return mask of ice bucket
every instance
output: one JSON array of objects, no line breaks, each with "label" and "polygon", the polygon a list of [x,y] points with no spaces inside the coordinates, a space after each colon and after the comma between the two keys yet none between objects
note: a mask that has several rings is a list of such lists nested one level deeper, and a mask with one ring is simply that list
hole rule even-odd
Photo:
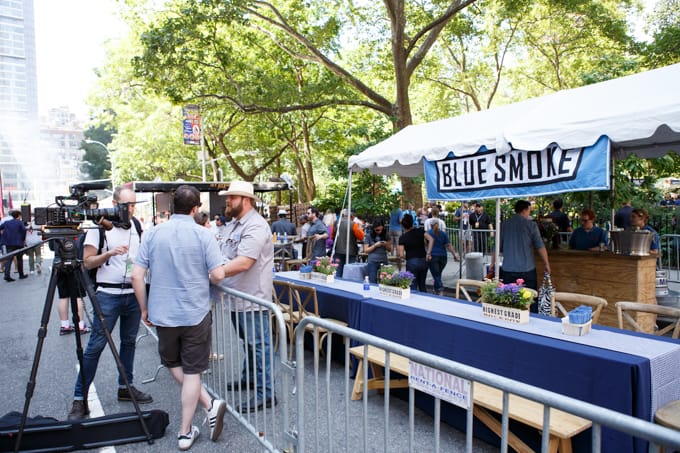
[{"label": "ice bucket", "polygon": [[611,242],[610,247],[613,253],[640,256],[645,256],[649,255],[650,246],[653,239],[653,234],[646,230],[635,231],[629,230],[611,230]]}]

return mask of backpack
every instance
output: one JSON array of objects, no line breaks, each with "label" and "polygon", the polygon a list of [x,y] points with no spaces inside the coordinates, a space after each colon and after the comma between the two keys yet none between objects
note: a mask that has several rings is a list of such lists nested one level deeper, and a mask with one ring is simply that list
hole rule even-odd
[{"label": "backpack", "polygon": [[[98,267],[90,269],[86,269],[90,282],[96,292],[97,284],[96,279]],[[97,255],[101,254],[105,240],[105,229],[98,225],[99,235],[99,242],[97,251]],[[84,233],[78,240],[77,245],[78,255],[78,259],[83,261],[84,245],[86,235]],[[136,217],[132,217],[131,219],[137,232],[141,243],[141,237],[143,232],[141,224]]]}]

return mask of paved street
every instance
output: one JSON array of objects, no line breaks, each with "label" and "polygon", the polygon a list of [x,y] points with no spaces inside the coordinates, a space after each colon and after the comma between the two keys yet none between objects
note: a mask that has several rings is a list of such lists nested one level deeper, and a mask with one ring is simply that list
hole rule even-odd
[{"label": "paved street", "polygon": [[[0,403],[0,415],[13,411],[23,412],[26,388],[33,362],[49,278],[50,259],[44,263],[45,272],[41,275],[33,274],[26,279],[10,282],[0,281],[0,300],[5,310],[1,323],[0,348],[3,352],[0,379],[4,386]],[[59,336],[59,323],[55,298],[42,351],[34,395],[30,402],[29,416],[41,415],[65,420],[71,406],[77,364],[75,335]],[[114,447],[117,452],[161,452],[177,450],[176,434],[180,417],[179,389],[166,370],[161,370],[156,381],[146,384],[140,382],[153,376],[159,363],[156,341],[150,335],[138,341],[135,365],[135,384],[140,390],[150,393],[154,399],[153,403],[141,406],[143,410],[152,409],[161,409],[169,413],[170,421],[164,437],[155,441],[152,446],[142,442]],[[225,427],[219,442],[211,442],[208,437],[208,427],[200,425],[204,418],[202,414],[196,414],[195,423],[201,428],[201,435],[192,451],[199,452],[250,452],[259,451],[259,445],[249,433],[236,422],[228,413],[225,417]],[[117,402],[117,371],[113,357],[107,348],[102,355],[95,381],[95,386],[104,414],[111,414],[135,411],[132,403]],[[113,331],[114,339],[118,345],[117,331]],[[85,347],[88,338],[86,334],[83,338]],[[87,298],[86,306],[91,311]]]},{"label": "paved street", "polygon": [[[10,282],[0,281],[0,300],[5,308],[0,335],[0,347],[3,352],[0,380],[5,386],[0,401],[0,415],[13,411],[21,412],[24,406],[26,387],[29,378],[37,343],[37,335],[45,305],[51,258],[47,258],[43,266],[45,273],[30,275],[27,279]],[[41,415],[64,420],[71,406],[77,363],[75,338],[73,334],[60,337],[55,298],[50,314],[47,334],[43,346],[34,394],[30,402],[29,416]],[[165,435],[151,446],[144,442],[117,446],[106,451],[131,452],[161,452],[177,450],[176,434],[180,417],[179,388],[163,368],[154,382],[143,384],[143,380],[153,377],[159,364],[156,341],[149,335],[138,342],[135,364],[135,384],[139,389],[152,395],[155,401],[148,405],[143,405],[141,409],[161,409],[169,413],[170,422]],[[252,452],[263,451],[252,435],[227,412],[224,431],[218,442],[210,442],[207,425],[202,425],[203,415],[196,415],[194,423],[199,424],[201,435],[191,452]],[[132,404],[117,402],[117,370],[111,353],[107,350],[102,355],[94,384],[104,415],[134,411]],[[464,444],[464,434],[443,425],[442,430],[442,445],[455,446],[449,451],[462,451]],[[419,446],[431,444],[423,452],[434,449],[433,437],[426,433],[432,429],[432,419],[420,413],[415,430],[427,440]],[[408,412],[401,402],[395,400],[390,416],[393,426],[408,426]],[[445,274],[446,294],[451,296],[458,267],[451,259]],[[382,397],[376,394],[369,404],[371,414],[382,414]],[[340,389],[345,369],[334,362],[332,379]],[[498,451],[494,448],[483,444],[478,446],[484,451]],[[313,414],[313,402],[309,402],[310,407],[305,409],[306,414]],[[115,329],[112,336],[118,345],[118,335]],[[343,394],[334,395],[341,405]],[[355,404],[352,409],[360,411],[361,404]],[[86,308],[91,312],[90,302],[86,299]],[[86,334],[83,338],[85,347],[88,338]]]}]

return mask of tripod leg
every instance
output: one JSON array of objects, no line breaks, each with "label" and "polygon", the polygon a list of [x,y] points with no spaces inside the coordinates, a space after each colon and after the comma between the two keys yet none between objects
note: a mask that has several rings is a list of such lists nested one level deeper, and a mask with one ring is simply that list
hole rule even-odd
[{"label": "tripod leg", "polygon": [[[123,380],[127,388],[140,422],[149,444],[155,443],[147,426],[142,412],[132,390],[129,382],[127,378],[126,370],[121,360],[110,332],[105,322],[104,316],[95,294],[93,286],[85,269],[79,261],[79,274],[77,274],[82,285],[84,287],[93,307],[94,312],[94,316],[98,319],[102,329],[115,360],[119,373]],[[85,395],[88,390],[84,389]]]},{"label": "tripod leg", "polygon": [[67,273],[64,274],[66,279],[69,295],[73,321],[75,330],[76,352],[77,357],[80,368],[79,374],[83,391],[84,414],[89,414],[88,399],[88,387],[86,384],[86,380],[84,366],[84,354],[82,345],[82,341],[80,329],[80,320],[78,304],[78,299],[80,295],[80,283],[77,275],[72,268],[69,268]]},{"label": "tripod leg", "polygon": [[58,270],[61,266],[61,262],[53,264],[46,297],[44,304],[41,322],[38,332],[38,340],[28,383],[27,382],[24,407],[18,432],[15,445],[15,452],[19,451],[22,437],[25,426],[30,403],[35,387],[37,372],[43,347],[44,340],[47,333],[47,328],[53,304],[54,297],[57,284],[57,274]]}]

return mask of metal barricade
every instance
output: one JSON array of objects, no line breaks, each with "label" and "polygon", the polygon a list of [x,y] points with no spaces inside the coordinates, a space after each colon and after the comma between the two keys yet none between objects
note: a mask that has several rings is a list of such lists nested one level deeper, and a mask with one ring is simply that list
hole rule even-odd
[{"label": "metal barricade", "polygon": [[[234,290],[213,286],[211,297],[213,304],[213,337],[210,369],[204,374],[204,384],[210,393],[225,399],[230,414],[258,440],[264,450],[309,452],[324,451],[450,451],[456,448],[457,431],[440,422],[441,401],[435,397],[434,424],[430,418],[417,415],[415,407],[415,389],[408,388],[408,402],[391,398],[390,379],[386,379],[381,411],[381,399],[370,398],[365,384],[361,403],[352,401],[350,341],[356,344],[371,345],[385,351],[385,376],[390,376],[390,356],[395,354],[444,372],[502,390],[503,399],[501,451],[506,451],[510,437],[508,403],[510,393],[544,404],[545,408],[558,409],[592,421],[592,443],[594,452],[600,451],[601,426],[606,426],[655,443],[680,448],[680,436],[678,432],[641,420],[429,354],[312,316],[305,317],[295,329],[296,362],[288,361],[285,325],[281,311],[272,303]],[[263,384],[261,376],[248,370],[252,364],[266,370],[267,361],[271,366],[264,381],[269,380],[278,402],[271,407],[249,407],[248,401],[257,394],[258,383]],[[465,450],[469,452],[483,450],[485,445],[473,441],[473,408],[467,410]],[[244,318],[234,315],[236,302],[245,300],[263,308]],[[245,339],[252,339],[257,331],[259,341],[269,340],[269,354],[258,354],[253,350],[249,351]],[[343,338],[342,358],[344,366],[330,360],[339,338]],[[320,354],[318,328],[328,332],[325,348]],[[549,451],[549,429],[543,429],[542,451]],[[364,352],[363,381],[368,382],[368,354]],[[550,423],[551,410],[545,410],[543,420],[544,428]],[[245,382],[255,381],[255,389],[240,383],[243,375]],[[274,336],[278,337],[279,351],[274,351]],[[313,342],[311,349],[305,350],[305,339]],[[470,396],[472,401],[475,388],[473,384]]]},{"label": "metal barricade", "polygon": [[[227,409],[259,442],[266,451],[288,451],[292,446],[291,436],[287,432],[289,416],[289,396],[291,392],[288,375],[292,375],[293,366],[288,360],[285,324],[281,311],[275,304],[235,290],[211,285],[211,296],[213,319],[213,334],[209,368],[203,376],[203,382],[208,392],[225,400],[227,404]],[[239,311],[236,304],[246,302],[256,307],[255,311]],[[278,351],[274,351],[274,344],[278,344]],[[262,407],[258,407],[258,402],[263,402]],[[268,389],[272,392],[269,396]]]},{"label": "metal barricade", "polygon": [[680,234],[665,234],[660,236],[661,262],[662,269],[667,271],[667,281],[676,283],[680,282]]},{"label": "metal barricade", "polygon": [[[295,331],[297,410],[296,425],[290,431],[294,437],[298,452],[339,451],[452,451],[457,449],[450,445],[440,445],[442,432],[440,399],[434,398],[434,427],[423,435],[422,417],[415,417],[415,390],[409,387],[407,408],[400,400],[390,398],[390,378],[385,378],[382,419],[377,410],[369,411],[368,391],[365,384],[361,403],[350,401],[350,339],[360,344],[375,346],[387,352],[384,357],[385,376],[390,376],[390,357],[395,354],[429,367],[472,381],[469,400],[474,401],[475,384],[480,383],[502,390],[501,451],[507,452],[509,437],[509,395],[514,394],[542,404],[544,408],[541,448],[543,452],[549,451],[551,409],[558,409],[592,421],[592,452],[599,452],[601,445],[601,427],[606,426],[652,442],[651,450],[655,452],[658,444],[680,448],[680,433],[652,423],[503,377],[423,352],[318,318],[310,316],[303,319]],[[320,357],[315,337],[312,359],[306,359],[307,352],[304,347],[305,327],[329,331],[325,352],[325,366],[320,370]],[[333,338],[344,337],[344,371],[341,379],[331,364]],[[470,404],[466,420],[465,448],[466,452],[479,451],[484,445],[473,445],[473,408]],[[408,411],[408,423],[392,423],[391,419],[396,411]],[[363,346],[364,382],[367,383],[367,346]],[[313,375],[310,379],[304,374],[308,366],[313,367]],[[376,399],[371,397],[371,404],[375,405]],[[313,414],[306,414],[311,406]],[[398,406],[392,412],[391,405]]]}]

